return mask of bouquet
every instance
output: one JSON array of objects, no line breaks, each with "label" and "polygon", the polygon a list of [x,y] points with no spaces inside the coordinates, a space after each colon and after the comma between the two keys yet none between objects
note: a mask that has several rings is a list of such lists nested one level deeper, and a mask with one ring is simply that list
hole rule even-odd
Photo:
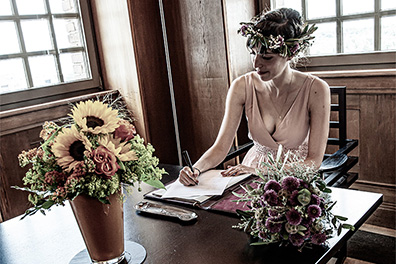
[{"label": "bouquet", "polygon": [[276,159],[270,152],[268,156],[268,162],[264,164],[268,169],[267,176],[258,171],[259,179],[254,181],[251,185],[242,186],[244,193],[234,193],[238,198],[237,202],[245,202],[249,209],[245,211],[236,210],[241,217],[241,222],[233,228],[242,229],[256,239],[251,245],[260,245],[280,242],[281,245],[291,244],[301,250],[306,244],[324,245],[327,240],[333,236],[335,229],[340,235],[342,228],[355,229],[351,225],[343,223],[348,218],[332,214],[332,209],[336,202],[331,200],[331,190],[325,184],[317,170],[309,166],[301,165],[296,157],[287,152],[282,162],[282,146],[279,146]]},{"label": "bouquet", "polygon": [[159,160],[153,156],[154,148],[149,144],[145,145],[143,140],[137,133],[128,112],[119,99],[113,100],[106,96],[102,101],[97,99],[81,102],[75,105],[64,125],[59,125],[53,122],[45,122],[40,136],[43,140],[39,147],[22,152],[18,157],[20,166],[32,165],[23,178],[24,188],[18,187],[14,188],[30,192],[28,199],[34,206],[26,211],[24,217],[31,215],[39,211],[43,213],[53,205],[63,205],[67,199],[72,200],[80,194],[85,194],[97,199],[103,203],[109,203],[108,196],[120,191],[123,185],[133,186],[138,183],[140,192],[140,183],[144,182],[158,188],[165,188],[160,180],[165,171],[157,167]]}]

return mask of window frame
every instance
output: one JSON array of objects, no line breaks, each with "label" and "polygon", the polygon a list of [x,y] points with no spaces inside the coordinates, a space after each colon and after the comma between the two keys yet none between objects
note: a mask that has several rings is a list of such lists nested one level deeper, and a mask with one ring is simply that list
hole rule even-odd
[{"label": "window frame", "polygon": [[[87,56],[88,64],[90,68],[90,79],[65,83],[42,87],[32,88],[25,90],[1,94],[0,105],[0,111],[3,111],[32,105],[42,103],[49,102],[53,100],[62,99],[74,96],[95,92],[102,90],[100,70],[97,55],[97,51],[95,43],[94,29],[92,25],[91,8],[87,1],[76,0],[79,4],[85,39],[85,45]],[[11,4],[15,4],[15,0],[11,0]],[[12,58],[12,54],[8,57]]]},{"label": "window frame", "polygon": [[[380,31],[381,23],[380,17],[392,15],[396,15],[396,10],[380,10],[380,0],[374,0],[375,5],[374,12],[361,14],[345,15],[341,15],[341,0],[334,0],[336,5],[336,16],[334,17],[306,20],[310,24],[329,22],[336,22],[337,26],[337,52],[342,52],[342,31],[341,22],[353,19],[368,18],[374,17],[375,22],[374,29],[375,34],[374,41],[374,51],[370,51],[355,53],[341,53],[325,55],[307,55],[307,60],[300,65],[298,65],[298,68],[305,71],[324,71],[339,70],[386,69],[395,68],[396,56],[396,51],[383,51],[379,50],[381,45],[380,41],[381,41]],[[307,0],[301,0],[302,8],[302,15],[305,19],[307,16]],[[270,2],[270,7],[276,7],[275,0],[264,0],[262,4],[267,6]]]}]

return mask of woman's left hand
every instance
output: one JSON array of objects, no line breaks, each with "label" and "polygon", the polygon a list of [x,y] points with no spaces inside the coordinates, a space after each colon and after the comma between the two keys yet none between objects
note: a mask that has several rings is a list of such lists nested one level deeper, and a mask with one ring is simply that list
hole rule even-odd
[{"label": "woman's left hand", "polygon": [[242,174],[246,174],[250,173],[251,174],[255,174],[256,172],[255,168],[249,167],[242,164],[238,164],[240,165],[232,166],[228,166],[227,169],[221,172],[221,175],[225,177],[241,175]]}]

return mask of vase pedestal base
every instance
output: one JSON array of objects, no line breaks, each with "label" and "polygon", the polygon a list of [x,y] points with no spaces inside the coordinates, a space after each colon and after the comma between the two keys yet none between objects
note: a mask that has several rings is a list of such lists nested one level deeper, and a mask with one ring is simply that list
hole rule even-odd
[{"label": "vase pedestal base", "polygon": [[[143,263],[146,257],[146,252],[145,248],[141,245],[135,242],[129,241],[125,241],[124,245],[125,249],[125,259],[121,262],[119,263],[138,264]],[[71,264],[84,264],[91,263],[91,260],[88,253],[87,249],[84,249],[74,256],[72,260],[68,263]]]}]

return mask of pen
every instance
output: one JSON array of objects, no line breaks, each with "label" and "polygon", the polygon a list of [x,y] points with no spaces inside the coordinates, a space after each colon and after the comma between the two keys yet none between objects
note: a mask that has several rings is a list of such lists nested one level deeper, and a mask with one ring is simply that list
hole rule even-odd
[{"label": "pen", "polygon": [[188,153],[187,150],[184,150],[182,153],[182,155],[186,164],[191,170],[193,173],[194,171],[193,166]]},{"label": "pen", "polygon": [[[185,162],[192,172],[194,173],[194,169],[190,158],[188,153],[186,149],[185,151],[182,152],[182,156],[183,156]],[[198,183],[197,179],[192,179],[194,180],[197,185]]]}]

